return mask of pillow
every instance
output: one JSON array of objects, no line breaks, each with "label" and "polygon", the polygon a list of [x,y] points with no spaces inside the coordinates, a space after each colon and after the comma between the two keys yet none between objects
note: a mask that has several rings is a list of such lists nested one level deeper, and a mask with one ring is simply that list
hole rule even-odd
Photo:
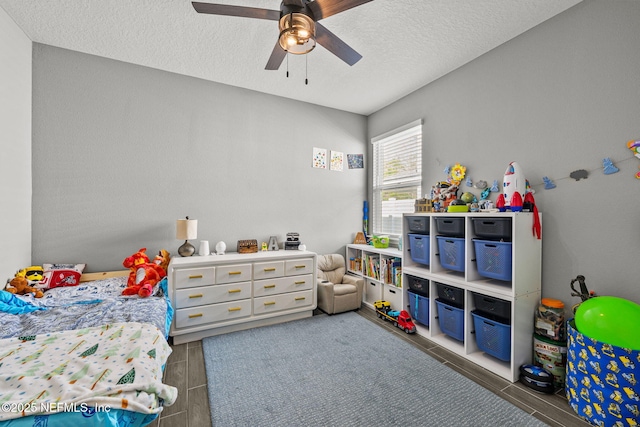
[{"label": "pillow", "polygon": [[39,283],[37,287],[43,289],[50,289],[58,287],[71,286],[77,286],[80,282],[80,277],[86,264],[43,264],[43,280]]}]

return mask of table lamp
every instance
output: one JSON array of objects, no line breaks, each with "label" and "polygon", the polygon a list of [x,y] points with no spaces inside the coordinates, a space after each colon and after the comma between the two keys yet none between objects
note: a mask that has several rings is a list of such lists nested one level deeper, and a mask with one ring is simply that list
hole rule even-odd
[{"label": "table lamp", "polygon": [[186,219],[180,219],[176,221],[176,239],[185,240],[184,244],[178,248],[178,252],[180,256],[185,257],[192,256],[195,252],[195,247],[187,241],[189,240],[197,238],[197,220],[190,220],[187,215]]}]

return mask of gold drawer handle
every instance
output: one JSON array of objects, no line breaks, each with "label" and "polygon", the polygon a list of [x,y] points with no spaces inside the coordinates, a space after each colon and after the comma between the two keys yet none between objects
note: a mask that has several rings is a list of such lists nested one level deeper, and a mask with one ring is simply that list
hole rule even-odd
[{"label": "gold drawer handle", "polygon": [[301,268],[305,268],[307,266],[305,265],[296,265],[295,268],[297,269]]},{"label": "gold drawer handle", "polygon": [[203,278],[203,275],[191,275],[187,278],[190,279],[198,279]]},{"label": "gold drawer handle", "polygon": [[228,308],[228,311],[230,312],[241,311],[241,307],[232,307]]},{"label": "gold drawer handle", "polygon": [[196,318],[201,317],[204,315],[201,313],[197,313],[199,314],[194,314],[187,316],[190,318]]},{"label": "gold drawer handle", "polygon": [[238,293],[242,291],[241,289],[231,289],[227,291],[229,292],[227,293]]},{"label": "gold drawer handle", "polygon": [[276,268],[274,267],[272,268],[264,268],[265,273],[266,272],[269,272],[276,271]]},{"label": "gold drawer handle", "polygon": [[307,299],[304,297],[297,297],[296,296],[295,301],[299,301]]},{"label": "gold drawer handle", "polygon": [[293,283],[297,285],[301,284],[303,284],[306,282],[304,281],[296,281]]},{"label": "gold drawer handle", "polygon": [[275,301],[271,301],[273,302],[265,302],[264,305],[267,306],[274,305],[276,304]]},{"label": "gold drawer handle", "polygon": [[203,296],[203,294],[197,294],[193,295],[189,295],[190,300],[192,298],[202,298]]},{"label": "gold drawer handle", "polygon": [[264,285],[264,288],[267,289],[275,288],[277,286],[274,284],[270,284],[272,285]]},{"label": "gold drawer handle", "polygon": [[230,272],[227,274],[232,275],[239,275],[243,273],[240,271],[232,271],[234,272]]}]

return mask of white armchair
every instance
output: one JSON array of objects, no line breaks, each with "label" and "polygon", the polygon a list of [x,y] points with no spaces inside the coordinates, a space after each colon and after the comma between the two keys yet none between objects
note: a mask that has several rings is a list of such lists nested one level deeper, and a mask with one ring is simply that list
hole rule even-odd
[{"label": "white armchair", "polygon": [[318,255],[317,260],[317,291],[318,295],[317,302],[318,308],[329,314],[334,314],[358,309],[361,307],[364,284],[364,279],[346,274],[345,260],[343,256],[339,254],[329,254],[327,255]]}]

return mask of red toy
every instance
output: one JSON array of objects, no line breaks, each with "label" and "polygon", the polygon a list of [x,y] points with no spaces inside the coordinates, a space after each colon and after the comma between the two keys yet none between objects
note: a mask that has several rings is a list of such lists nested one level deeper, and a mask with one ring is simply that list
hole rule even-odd
[{"label": "red toy", "polygon": [[497,198],[496,201],[495,205],[499,210],[500,212],[504,212],[506,211],[505,200],[504,194],[500,193]]},{"label": "red toy", "polygon": [[512,194],[510,204],[510,208],[512,212],[521,212],[523,209],[523,200],[521,194],[516,191]]},{"label": "red toy", "polygon": [[541,239],[541,225],[537,207],[535,203],[535,200],[532,193],[530,192],[525,194],[524,203],[529,204],[532,210],[533,214],[533,221],[534,221],[532,229],[533,229],[533,234],[538,238],[536,239]]},{"label": "red toy", "polygon": [[396,310],[392,310],[389,301],[380,300],[373,303],[378,317],[392,322],[392,324],[406,332],[407,334],[416,332],[416,327],[407,311],[403,310],[400,311]]},{"label": "red toy", "polygon": [[127,286],[122,293],[124,295],[138,295],[141,297],[147,297],[151,295],[154,285],[158,283],[162,278],[166,276],[166,271],[157,262],[151,262],[145,252],[147,248],[141,248],[138,252],[124,259],[123,266],[129,268],[131,271],[128,279]]}]

